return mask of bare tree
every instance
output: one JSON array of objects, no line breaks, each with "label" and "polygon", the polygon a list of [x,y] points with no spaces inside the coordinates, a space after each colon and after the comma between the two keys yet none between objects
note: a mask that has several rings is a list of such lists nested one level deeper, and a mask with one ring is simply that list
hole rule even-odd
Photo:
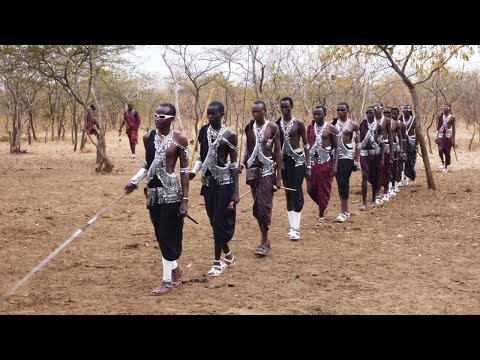
[{"label": "bare tree", "polygon": [[[186,45],[179,45],[175,46],[165,46],[164,59],[172,66],[182,70],[192,86],[194,101],[194,110],[195,118],[193,126],[195,131],[195,137],[197,137],[199,128],[198,128],[201,117],[202,111],[200,104],[200,98],[201,90],[213,81],[222,73],[220,67],[228,62],[232,59],[224,54],[231,54],[227,51],[222,51],[217,48],[196,48]],[[172,56],[175,60],[172,62],[168,61],[168,56]]]},{"label": "bare tree", "polygon": [[92,111],[88,105],[92,98],[99,112],[97,118],[99,134],[98,144],[91,140],[97,149],[96,171],[112,172],[113,165],[106,155],[105,131],[102,120],[102,115],[95,94],[96,83],[101,69],[116,62],[120,54],[132,47],[118,46],[80,45],[71,46],[43,45],[31,46],[18,46],[19,58],[25,66],[35,70],[45,77],[53,80],[58,84],[83,107],[85,114]]}]

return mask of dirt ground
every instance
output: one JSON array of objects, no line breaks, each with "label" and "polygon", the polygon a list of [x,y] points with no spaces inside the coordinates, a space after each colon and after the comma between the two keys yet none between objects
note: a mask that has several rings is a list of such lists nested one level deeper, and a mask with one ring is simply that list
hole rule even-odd
[{"label": "dirt ground", "polygon": [[[271,232],[272,250],[267,258],[255,258],[254,251],[260,238],[258,226],[252,214],[252,200],[249,194],[238,204],[236,232],[231,244],[238,262],[217,278],[205,277],[213,261],[213,239],[200,191],[199,177],[191,181],[189,214],[199,221],[199,226],[185,219],[183,249],[180,263],[184,269],[184,285],[161,298],[147,295],[161,280],[161,259],[141,188],[122,199],[6,300],[0,299],[0,314],[480,314],[480,267],[478,227],[480,223],[480,147],[477,140],[473,151],[468,151],[468,134],[460,130],[457,139],[458,163],[454,157],[449,174],[434,172],[437,191],[427,190],[422,160],[417,161],[418,178],[411,186],[401,188],[401,192],[383,208],[360,212],[361,193],[359,172],[352,174],[350,205],[352,216],[344,225],[333,222],[339,211],[339,199],[335,181],[325,224],[315,228],[318,209],[307,195],[302,215],[301,240],[295,243],[287,238],[288,223],[283,192],[275,194]],[[108,154],[115,166],[111,174],[95,174],[95,152],[92,144],[87,144],[87,152],[73,152],[70,142],[37,143],[23,146],[27,154],[10,155],[8,141],[0,141],[0,294],[4,294],[86,222],[120,195],[126,182],[143,163],[144,148],[138,147],[136,160],[131,160],[126,136],[119,137],[113,132],[107,136]],[[430,157],[433,170],[439,166],[437,151]],[[247,191],[244,175],[240,176],[240,195]]]}]

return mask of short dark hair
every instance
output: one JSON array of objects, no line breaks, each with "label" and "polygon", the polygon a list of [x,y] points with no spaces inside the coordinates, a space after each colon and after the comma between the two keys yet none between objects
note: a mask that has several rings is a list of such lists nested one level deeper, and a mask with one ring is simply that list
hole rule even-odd
[{"label": "short dark hair", "polygon": [[224,113],[225,109],[224,111],[224,106],[221,102],[217,101],[214,101],[210,103],[209,106],[213,106],[218,108],[218,110],[222,113]]},{"label": "short dark hair", "polygon": [[169,103],[162,103],[158,106],[161,107],[167,107],[169,108],[168,115],[171,115],[176,116],[176,110],[175,106]]},{"label": "short dark hair", "polygon": [[320,106],[316,106],[314,109],[314,110],[317,109],[322,109],[325,115],[327,114],[327,110],[325,106],[323,105],[318,105]]},{"label": "short dark hair", "polygon": [[289,101],[289,102],[292,108],[294,106],[293,99],[290,97],[287,96],[282,98],[281,97],[280,102],[285,101]]},{"label": "short dark hair", "polygon": [[262,104],[265,111],[266,111],[266,106],[265,102],[261,100],[258,100],[253,103],[255,104]]},{"label": "short dark hair", "polygon": [[337,105],[345,105],[347,110],[349,110],[349,106],[348,103],[344,102],[342,102]]},{"label": "short dark hair", "polygon": [[391,109],[392,113],[394,109],[395,110],[398,112],[400,112],[399,109],[400,108],[394,107],[392,108]]}]

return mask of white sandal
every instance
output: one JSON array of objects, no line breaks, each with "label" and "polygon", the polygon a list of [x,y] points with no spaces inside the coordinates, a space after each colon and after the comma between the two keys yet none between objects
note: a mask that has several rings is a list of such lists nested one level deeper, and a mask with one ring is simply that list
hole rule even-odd
[{"label": "white sandal", "polygon": [[347,217],[347,215],[343,213],[341,213],[337,216],[336,221],[336,222],[340,222],[342,223],[346,221]]},{"label": "white sandal", "polygon": [[226,263],[220,262],[220,265],[212,265],[212,267],[210,270],[207,274],[208,276],[215,277],[219,276],[227,267]]},{"label": "white sandal", "polygon": [[225,257],[224,256],[223,263],[225,266],[225,268],[231,267],[231,266],[235,265],[235,257],[233,254],[231,259],[229,259]]}]

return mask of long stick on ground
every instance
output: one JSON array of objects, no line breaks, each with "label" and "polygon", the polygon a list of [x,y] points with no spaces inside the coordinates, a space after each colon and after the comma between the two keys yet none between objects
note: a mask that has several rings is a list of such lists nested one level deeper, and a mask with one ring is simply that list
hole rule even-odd
[{"label": "long stick on ground", "polygon": [[[201,121],[200,127],[199,130],[205,123],[205,121],[207,117],[207,113],[208,105],[210,104],[215,88],[212,88],[210,92],[207,104],[205,107]],[[198,138],[198,136],[195,137],[194,143],[190,160],[189,168],[191,169],[193,164],[195,160],[195,150],[197,146]]]},{"label": "long stick on ground", "polygon": [[49,255],[43,260],[22,279],[4,295],[4,299],[7,299],[9,297],[31,277],[38,271],[41,269],[54,257],[64,248],[68,245],[79,235],[91,225],[105,212],[109,209],[116,203],[124,197],[128,193],[124,193],[118,197],[111,203],[109,205],[94,216],[84,225],[80,228],[66,240]]},{"label": "long stick on ground", "polygon": [[249,190],[243,194],[238,198],[241,199],[251,192],[251,190]]}]

